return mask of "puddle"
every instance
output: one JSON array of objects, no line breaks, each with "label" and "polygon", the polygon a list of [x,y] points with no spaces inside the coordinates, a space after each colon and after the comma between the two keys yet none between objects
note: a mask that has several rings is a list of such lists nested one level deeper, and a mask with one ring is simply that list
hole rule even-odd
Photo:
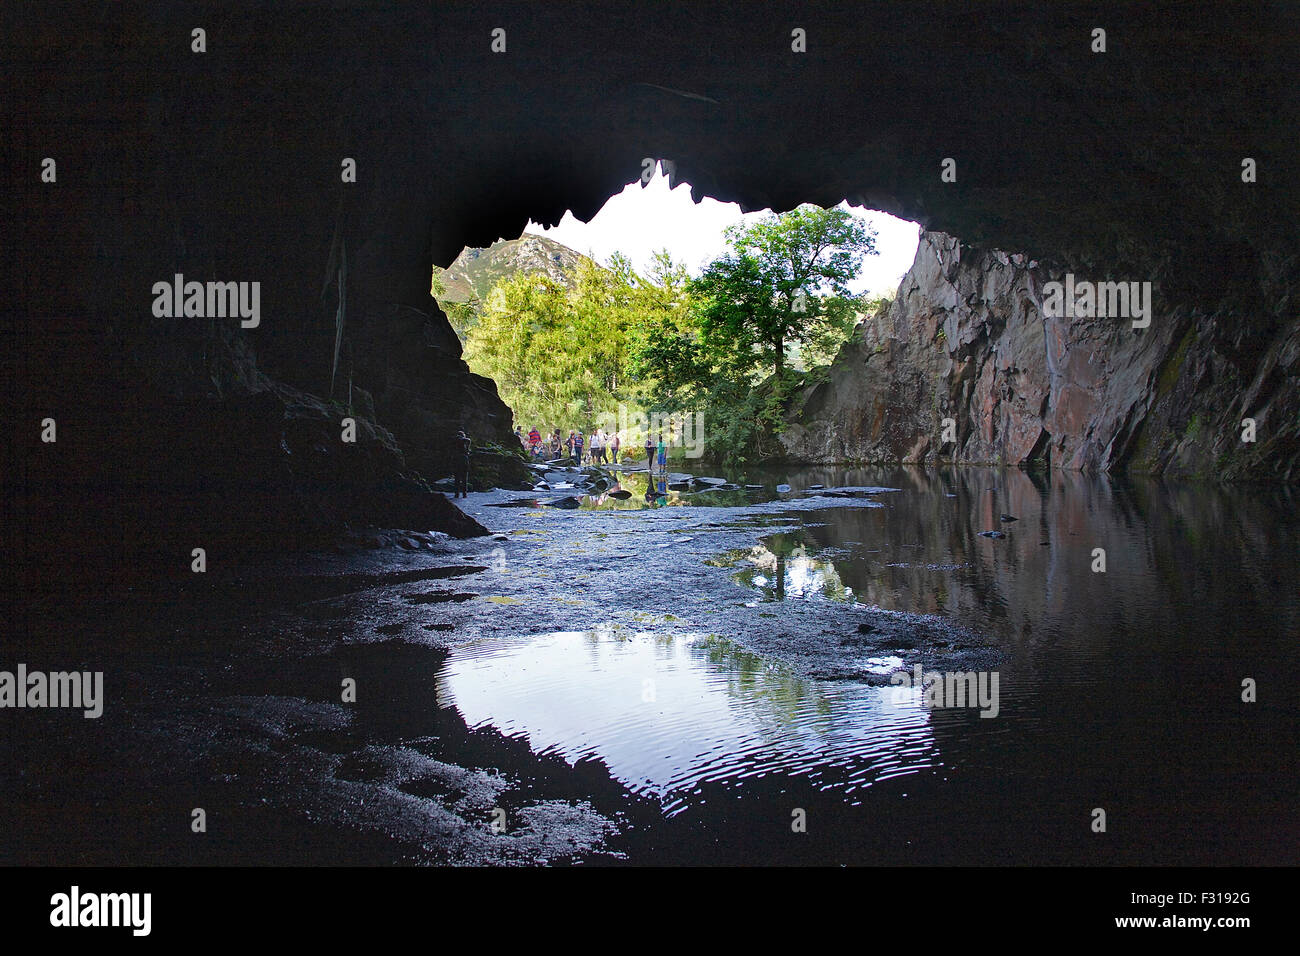
[{"label": "puddle", "polygon": [[[938,751],[925,710],[881,687],[804,680],[717,637],[601,631],[554,633],[516,640],[482,640],[453,649],[436,678],[439,704],[456,708],[470,727],[491,726],[510,736],[524,738],[536,753],[561,755],[569,763],[598,758],[629,790],[659,799],[667,817],[684,811],[706,784],[743,788],[747,780],[773,774],[800,777],[820,790],[838,791],[852,805],[855,793],[879,780],[938,766]],[[881,657],[872,664],[884,668],[890,661]]]},{"label": "puddle", "polygon": [[793,543],[787,536],[778,534],[751,548],[727,552],[707,562],[714,566],[737,569],[732,577],[737,583],[757,591],[769,602],[818,598],[850,603],[856,599],[853,589],[843,583],[833,561],[811,556],[804,545]]}]

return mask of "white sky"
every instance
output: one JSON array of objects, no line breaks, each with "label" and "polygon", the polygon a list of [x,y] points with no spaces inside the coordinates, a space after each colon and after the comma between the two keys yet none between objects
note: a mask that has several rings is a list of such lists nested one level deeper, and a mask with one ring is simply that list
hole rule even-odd
[{"label": "white sky", "polygon": [[[653,252],[667,247],[675,261],[683,262],[694,275],[726,249],[723,230],[739,220],[752,220],[771,210],[742,214],[737,203],[722,203],[707,197],[697,204],[691,198],[689,183],[681,183],[670,191],[667,178],[656,168],[655,176],[643,188],[639,182],[627,185],[622,192],[610,198],[589,223],[582,223],[567,211],[559,225],[548,229],[530,221],[524,232],[553,239],[604,264],[615,251],[625,254],[639,271],[647,269]],[[900,280],[912,264],[918,242],[919,226],[884,213],[840,204],[871,223],[877,232],[876,247],[879,255],[866,257],[859,278],[850,284],[852,291],[894,295]]]}]

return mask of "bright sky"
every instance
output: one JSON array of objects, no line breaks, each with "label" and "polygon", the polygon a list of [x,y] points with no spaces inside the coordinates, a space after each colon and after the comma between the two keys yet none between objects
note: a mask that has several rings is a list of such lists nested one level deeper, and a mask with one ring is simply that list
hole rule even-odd
[{"label": "bright sky", "polygon": [[[648,267],[654,251],[667,248],[675,260],[683,263],[695,274],[726,249],[722,230],[736,222],[754,220],[770,210],[742,214],[739,205],[705,198],[697,205],[691,197],[689,184],[681,183],[670,191],[667,178],[657,169],[654,177],[643,188],[639,182],[627,185],[622,192],[610,198],[589,223],[582,223],[567,211],[559,225],[548,229],[530,221],[524,232],[550,238],[603,263],[616,251],[625,254],[640,272]],[[857,280],[849,285],[853,291],[893,295],[901,278],[912,264],[918,242],[919,226],[884,213],[840,204],[871,223],[877,232],[876,247],[879,255],[867,257]]]}]

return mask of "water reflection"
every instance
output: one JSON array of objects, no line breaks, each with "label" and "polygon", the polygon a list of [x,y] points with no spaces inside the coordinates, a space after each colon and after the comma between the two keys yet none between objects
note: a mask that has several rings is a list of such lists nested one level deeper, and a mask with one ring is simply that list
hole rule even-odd
[{"label": "water reflection", "polygon": [[774,772],[814,780],[818,789],[838,791],[852,805],[854,793],[884,775],[891,777],[936,766],[938,758],[929,724],[929,713],[912,701],[901,702],[888,689],[854,684],[826,684],[802,679],[719,638],[670,636],[602,630],[548,634],[524,640],[477,642],[454,649],[438,677],[438,700],[456,708],[470,726],[490,724],[509,734],[525,736],[534,751],[559,754],[571,762],[598,756],[616,777],[634,791],[662,798],[667,816],[681,811],[703,784],[739,785],[750,778]]},{"label": "water reflection", "polygon": [[[930,470],[912,469],[815,470],[802,477],[831,484],[887,484],[902,490],[881,498],[884,509],[835,509],[803,514],[799,531],[763,538],[754,565],[775,570],[781,557],[786,572],[761,585],[751,574],[748,582],[768,595],[845,597],[888,609],[944,615],[1013,643],[1037,646],[1065,641],[1089,656],[1102,653],[1099,643],[1186,646],[1189,635],[1210,636],[1217,645],[1284,647],[1284,635],[1300,634],[1300,550],[1295,491],[1284,486],[1178,483],[1136,478],[1119,484],[1099,476],[977,468]],[[985,530],[1003,530],[1003,540],[979,537]],[[1105,552],[1105,571],[1095,571],[1098,548]],[[1003,513],[1019,520],[1001,522]]]},{"label": "water reflection", "polygon": [[[889,707],[888,689],[799,681],[707,646],[569,635],[455,651],[444,676],[447,697],[473,721],[497,723],[569,758],[598,754],[627,785],[661,796],[674,812],[686,805],[717,807],[710,781],[757,790],[764,774],[777,780],[753,818],[778,819],[789,773],[827,795],[815,812],[832,815],[847,800],[930,833],[943,820],[944,841],[930,860],[1124,864],[1289,861],[1296,845],[1295,781],[1300,773],[1300,726],[1294,702],[1300,629],[1300,520],[1295,489],[1277,485],[1228,485],[977,468],[947,469],[786,470],[727,477],[771,501],[782,483],[798,498],[814,486],[897,488],[873,506],[767,513],[783,530],[716,559],[767,605],[754,613],[766,619],[815,613],[818,601],[852,601],[885,609],[945,616],[988,637],[1001,651],[999,716],[987,720],[963,711]],[[868,818],[848,817],[823,849],[838,860],[838,840],[857,840],[873,854],[891,851],[869,837]],[[1097,841],[1080,810],[1101,805],[1130,824]],[[1262,691],[1257,704],[1243,703],[1240,684],[1249,676]],[[905,801],[885,783],[896,772],[907,775]],[[659,692],[654,703],[640,699],[647,677]],[[899,661],[882,657],[872,663],[888,673]],[[644,477],[631,501],[644,508]],[[666,504],[682,497],[668,486]]]},{"label": "water reflection", "polygon": [[618,480],[607,488],[585,494],[580,498],[580,509],[585,510],[612,510],[629,511],[667,507],[698,506],[738,506],[772,499],[776,495],[763,489],[711,489],[705,486],[689,486],[685,480],[691,476],[680,474],[651,477],[643,472],[615,474]]},{"label": "water reflection", "polygon": [[833,562],[812,556],[807,547],[796,534],[777,534],[766,538],[763,543],[748,549],[730,552],[711,563],[721,566],[740,568],[733,576],[735,580],[760,592],[766,602],[819,597],[839,601],[853,600],[853,589],[844,584]]}]

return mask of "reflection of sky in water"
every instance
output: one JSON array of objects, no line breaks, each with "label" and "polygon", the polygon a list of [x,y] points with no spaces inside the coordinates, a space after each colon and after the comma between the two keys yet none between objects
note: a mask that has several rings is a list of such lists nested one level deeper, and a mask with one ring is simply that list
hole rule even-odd
[{"label": "reflection of sky in water", "polygon": [[852,792],[879,780],[939,764],[926,712],[911,700],[899,700],[890,688],[801,680],[721,640],[591,632],[552,634],[521,641],[481,641],[453,650],[439,676],[439,702],[456,707],[470,727],[489,724],[508,734],[526,736],[534,751],[559,754],[572,763],[582,757],[600,758],[615,777],[634,790],[663,798],[669,815],[683,809],[693,788],[706,781],[738,782],[759,774],[781,772],[813,778],[819,787]]}]

